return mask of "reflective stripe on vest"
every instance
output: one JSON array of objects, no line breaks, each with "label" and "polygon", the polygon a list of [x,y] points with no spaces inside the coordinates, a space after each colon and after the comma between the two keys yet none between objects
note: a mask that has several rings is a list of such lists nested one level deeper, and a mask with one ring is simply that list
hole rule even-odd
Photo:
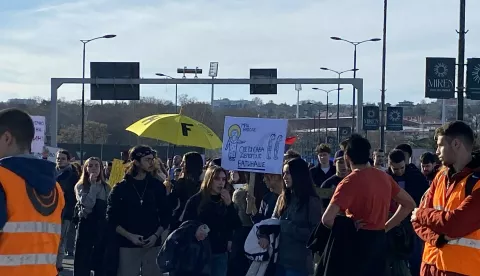
[{"label": "reflective stripe on vest", "polygon": [[[480,265],[480,230],[477,230],[462,237],[449,241],[443,246],[438,248],[426,242],[422,259],[423,263],[433,264],[438,272],[450,272],[454,274],[474,276],[480,276],[480,271],[478,268]],[[466,197],[472,191],[480,190],[480,179],[472,178],[470,174],[465,176],[461,179],[457,178],[448,179],[446,170],[442,170],[442,172],[438,173],[432,185],[434,193],[430,203],[433,208],[446,212],[451,212],[457,209],[464,201]],[[476,181],[473,187],[469,192],[473,179]],[[451,182],[455,182],[454,186],[447,186]]]},{"label": "reflective stripe on vest", "polygon": [[447,243],[450,245],[455,245],[467,247],[475,249],[480,249],[480,241],[478,240],[466,238],[458,238],[460,239],[451,240]]},{"label": "reflective stripe on vest", "polygon": [[22,254],[20,255],[0,255],[0,266],[13,266],[34,265],[56,265],[57,254]]},{"label": "reflective stripe on vest", "polygon": [[443,207],[443,206],[437,205],[439,206],[434,206],[435,211],[436,210],[443,211],[452,211],[450,209],[446,208]]},{"label": "reflective stripe on vest", "polygon": [[50,223],[44,222],[7,222],[1,231],[5,233],[40,233],[61,234],[61,224]]}]

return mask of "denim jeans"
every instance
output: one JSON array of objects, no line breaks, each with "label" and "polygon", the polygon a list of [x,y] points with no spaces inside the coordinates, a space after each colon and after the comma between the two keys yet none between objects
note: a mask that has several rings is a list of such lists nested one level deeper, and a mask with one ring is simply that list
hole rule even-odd
[{"label": "denim jeans", "polygon": [[211,257],[210,265],[211,271],[211,276],[225,276],[227,275],[228,263],[228,254],[226,253],[222,253],[220,254],[213,254]]},{"label": "denim jeans", "polygon": [[69,230],[71,224],[71,220],[64,220],[62,221],[61,230],[61,235],[59,247],[57,255],[57,260],[56,264],[57,268],[62,268],[63,266],[63,261],[65,254],[65,249],[67,237],[67,234]]}]

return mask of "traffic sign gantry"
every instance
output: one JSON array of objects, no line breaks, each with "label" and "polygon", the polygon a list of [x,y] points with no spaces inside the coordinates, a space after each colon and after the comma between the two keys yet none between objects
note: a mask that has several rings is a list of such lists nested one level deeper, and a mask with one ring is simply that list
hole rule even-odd
[{"label": "traffic sign gantry", "polygon": [[266,79],[232,78],[223,79],[219,78],[215,79],[211,78],[175,79],[150,79],[146,78],[132,79],[116,79],[64,78],[51,78],[51,114],[50,121],[51,147],[57,147],[58,119],[58,89],[64,84],[80,84],[83,82],[87,84],[110,84],[129,85],[152,84],[204,84],[242,85],[257,84],[257,85],[276,84],[350,84],[357,89],[357,115],[356,128],[359,133],[362,129],[363,116],[362,112],[363,104],[363,79],[359,78],[354,79],[352,78],[288,78]]}]

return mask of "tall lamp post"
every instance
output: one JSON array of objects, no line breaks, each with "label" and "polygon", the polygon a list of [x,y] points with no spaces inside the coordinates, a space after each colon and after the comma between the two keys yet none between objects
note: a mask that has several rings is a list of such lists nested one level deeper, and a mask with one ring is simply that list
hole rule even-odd
[{"label": "tall lamp post", "polygon": [[[329,93],[336,91],[342,90],[344,88],[339,88],[328,90],[320,89],[322,88],[313,87],[312,89],[314,90],[321,91],[325,92],[327,96],[326,103],[326,117],[325,126],[326,136],[325,141],[328,142],[328,126],[329,108]],[[339,104],[339,103],[340,102],[336,103]],[[337,124],[338,126],[338,123]]]},{"label": "tall lamp post", "polygon": [[[379,38],[373,38],[361,41],[351,41],[338,37],[329,37],[333,40],[342,41],[349,43],[354,46],[354,66],[353,77],[356,78],[357,60],[357,46],[366,42],[374,42],[381,41],[381,39]],[[353,87],[352,116],[352,133],[355,129],[355,102],[356,98],[355,87]]]},{"label": "tall lamp post", "polygon": [[[209,71],[209,77],[211,77],[213,81],[214,78],[218,76],[218,67],[219,63],[217,62],[210,62]],[[211,108],[213,114],[214,106],[214,85],[212,82],[211,89]]]},{"label": "tall lamp post", "polygon": [[[336,127],[336,131],[337,143],[339,143],[340,142],[339,123],[340,102],[340,84],[338,84],[337,89],[338,90],[337,97],[337,118]],[[322,67],[319,69],[332,72],[337,74],[339,79],[340,79],[342,74],[348,72],[354,72],[358,70],[359,69],[353,69],[342,71],[338,71],[324,67]]]},{"label": "tall lamp post", "polygon": [[[175,113],[178,113],[178,107],[177,103],[178,95],[178,84],[175,84]],[[157,76],[163,77],[171,79],[176,79],[168,75],[161,73],[156,73]]]},{"label": "tall lamp post", "polygon": [[83,44],[83,49],[82,70],[82,92],[81,113],[81,129],[80,156],[80,164],[83,165],[84,153],[84,142],[85,120],[85,76],[86,54],[86,44],[92,41],[100,39],[104,39],[113,38],[117,36],[113,34],[108,34],[106,35],[86,40],[80,40]]},{"label": "tall lamp post", "polygon": [[295,90],[297,91],[297,95],[296,112],[296,117],[298,120],[299,116],[300,99],[300,92],[302,89],[302,85],[300,84],[295,84]]}]

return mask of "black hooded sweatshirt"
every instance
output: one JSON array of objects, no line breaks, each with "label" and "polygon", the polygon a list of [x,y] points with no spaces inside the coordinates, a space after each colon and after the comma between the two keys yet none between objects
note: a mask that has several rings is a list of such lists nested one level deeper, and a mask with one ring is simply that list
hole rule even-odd
[{"label": "black hooded sweatshirt", "polygon": [[387,173],[391,175],[397,183],[404,181],[405,185],[404,189],[415,201],[418,207],[420,203],[422,197],[426,191],[429,187],[429,184],[426,178],[418,168],[413,164],[408,164],[405,168],[405,172],[403,176],[395,176],[389,167]]},{"label": "black hooded sweatshirt", "polygon": [[336,169],[332,162],[330,162],[330,166],[329,170],[325,173],[322,169],[320,164],[318,164],[312,168],[310,170],[311,176],[314,183],[317,187],[320,187],[327,179],[336,174]]},{"label": "black hooded sweatshirt", "polygon": [[219,254],[227,252],[227,245],[228,241],[232,241],[234,230],[241,227],[241,222],[233,202],[228,207],[224,204],[219,195],[212,195],[210,199],[203,203],[202,200],[202,192],[200,191],[189,199],[186,204],[184,212],[180,220],[183,222],[189,220],[199,221],[200,222],[207,225],[210,229],[209,236],[210,245],[211,245],[212,254]]}]

